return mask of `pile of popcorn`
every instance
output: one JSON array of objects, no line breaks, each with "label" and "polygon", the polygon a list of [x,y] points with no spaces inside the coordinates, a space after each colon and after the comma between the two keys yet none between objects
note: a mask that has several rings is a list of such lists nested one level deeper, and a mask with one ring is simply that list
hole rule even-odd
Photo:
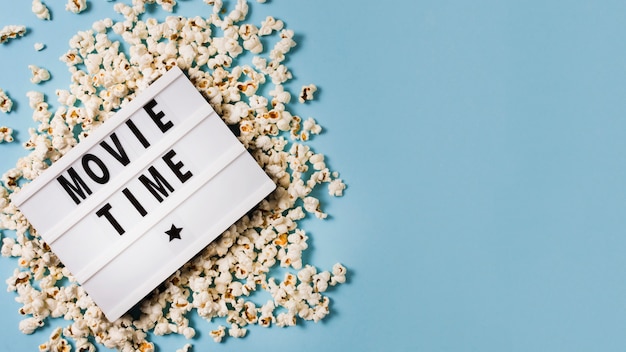
[{"label": "pile of popcorn", "polygon": [[[155,3],[170,12],[176,5],[176,0],[133,0],[131,4],[116,2],[113,9],[124,16],[123,22],[104,19],[94,23],[92,29],[77,33],[69,42],[70,48],[61,58],[67,65],[72,76],[69,88],[55,91],[60,107],[51,112],[44,94],[33,91],[27,94],[37,127],[29,130],[29,139],[23,144],[31,153],[2,175],[0,191],[0,229],[15,230],[16,236],[2,238],[1,255],[18,258],[18,267],[7,281],[8,290],[16,292],[21,314],[25,316],[19,327],[26,334],[32,333],[52,318],[62,318],[70,322],[65,328],[55,330],[48,341],[40,346],[41,351],[70,351],[69,338],[77,351],[96,351],[95,343],[122,351],[154,351],[154,345],[147,340],[148,335],[180,334],[191,340],[197,332],[189,323],[188,314],[193,311],[210,322],[219,317],[224,323],[207,331],[217,343],[227,337],[245,337],[249,323],[264,326],[294,326],[300,321],[319,321],[329,314],[329,299],[324,293],[332,286],[346,282],[346,268],[338,263],[326,272],[302,261],[309,237],[298,223],[309,214],[322,219],[326,217],[319,200],[311,194],[315,188],[325,186],[331,196],[341,196],[346,186],[326,164],[324,155],[314,152],[305,142],[322,130],[313,118],[303,119],[286,110],[292,95],[283,85],[293,77],[283,62],[295,44],[293,31],[285,28],[283,21],[268,16],[259,26],[245,22],[249,8],[246,0],[239,0],[229,12],[219,0],[204,0],[213,10],[207,18],[171,16],[161,22],[154,18],[142,19],[147,5]],[[20,190],[22,183],[35,178],[172,66],[180,67],[228,125],[238,130],[238,138],[277,185],[277,189],[253,210],[237,222],[142,301],[137,311],[110,323],[10,200],[9,195]],[[317,87],[307,84],[299,93],[298,100],[303,103],[313,100]],[[33,65],[33,83],[49,79],[49,72]],[[33,11],[42,19],[50,18],[44,4],[33,0]],[[267,291],[273,298],[264,303],[254,303],[255,291]],[[255,55],[250,64],[235,65],[236,59],[245,52]],[[79,12],[85,5],[84,1],[68,0],[68,10]],[[0,90],[0,108],[10,112],[10,98]],[[274,38],[275,44],[267,51],[261,37]],[[109,39],[111,32],[122,38],[127,52],[122,51],[120,42]],[[270,81],[269,97],[257,94]],[[269,275],[281,266],[284,278]],[[0,138],[6,141],[11,132],[0,129]],[[179,351],[187,351],[192,346],[188,343]]]}]

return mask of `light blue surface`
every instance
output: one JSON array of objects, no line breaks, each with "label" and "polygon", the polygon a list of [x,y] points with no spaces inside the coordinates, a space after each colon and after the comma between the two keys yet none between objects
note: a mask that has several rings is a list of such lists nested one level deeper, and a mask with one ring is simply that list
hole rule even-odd
[{"label": "light blue surface", "polygon": [[[326,154],[330,166],[339,171],[349,187],[344,197],[327,201],[325,209],[331,214],[329,221],[308,220],[304,226],[312,237],[306,259],[323,269],[340,260],[350,271],[349,282],[330,291],[332,315],[319,324],[308,323],[294,328],[252,328],[246,338],[215,345],[206,335],[217,324],[194,320],[200,335],[193,351],[623,351],[626,347],[626,13],[626,3],[618,1],[387,1],[273,0],[266,4],[251,4],[257,24],[269,13],[285,21],[297,34],[298,48],[288,61],[296,78],[291,86],[295,92],[302,84],[315,83],[320,89],[316,101],[306,105],[294,104],[295,113],[316,118],[326,131],[312,142],[315,150]],[[46,1],[53,11],[53,22],[39,22],[30,11],[30,3],[3,1],[0,24],[25,23],[33,30],[25,37],[0,47],[0,85],[19,103],[15,113],[0,116],[0,124],[20,129],[17,137],[24,138],[31,117],[24,94],[27,90],[67,88],[69,75],[58,57],[66,50],[69,37],[79,29],[87,29],[95,19],[113,15],[111,2],[91,0],[91,12],[75,16],[64,11],[62,2]],[[0,351],[33,350],[48,337],[49,330],[26,337],[17,332],[18,316],[12,294],[0,293]],[[28,63],[49,67],[55,79],[39,87],[29,83]],[[13,145],[0,145],[0,166],[6,171],[22,152]],[[183,338],[158,338],[158,351],[174,351],[186,342]],[[178,4],[181,15],[208,9],[199,1],[186,0]],[[0,260],[0,274],[7,278],[16,262]],[[31,45],[42,40],[49,48],[36,53]]]}]

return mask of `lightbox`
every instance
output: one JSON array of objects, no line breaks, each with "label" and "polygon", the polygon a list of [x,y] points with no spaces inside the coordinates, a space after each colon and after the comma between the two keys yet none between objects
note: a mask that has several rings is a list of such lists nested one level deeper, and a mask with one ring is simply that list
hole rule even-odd
[{"label": "lightbox", "polygon": [[70,271],[110,321],[116,320],[275,189],[275,185],[179,68],[174,67],[155,82],[33,181],[10,197],[53,251]]}]

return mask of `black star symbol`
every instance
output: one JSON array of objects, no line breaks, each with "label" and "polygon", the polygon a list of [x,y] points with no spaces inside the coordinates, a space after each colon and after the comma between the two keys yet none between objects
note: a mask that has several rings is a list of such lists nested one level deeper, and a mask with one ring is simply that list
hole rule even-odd
[{"label": "black star symbol", "polygon": [[174,239],[181,239],[181,238],[180,234],[182,230],[182,226],[181,228],[176,227],[173,223],[171,227],[171,228],[164,233],[169,236],[169,240],[170,242]]}]

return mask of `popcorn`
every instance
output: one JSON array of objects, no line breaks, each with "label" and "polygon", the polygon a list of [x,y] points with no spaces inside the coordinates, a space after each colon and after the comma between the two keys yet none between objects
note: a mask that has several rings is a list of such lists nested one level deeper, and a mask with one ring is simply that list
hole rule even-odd
[{"label": "popcorn", "polygon": [[35,65],[29,65],[28,67],[31,71],[32,75],[31,80],[30,78],[31,83],[38,84],[44,81],[46,81],[50,79],[50,74],[48,70],[44,68],[41,68]]},{"label": "popcorn", "polygon": [[292,48],[296,46],[296,42],[293,40],[294,32],[290,30],[283,29],[280,34],[281,39],[275,45],[273,49],[270,53],[270,57],[273,63],[278,63],[282,62],[285,58],[285,54],[287,54]]},{"label": "popcorn", "polygon": [[265,21],[262,22],[261,27],[260,27],[258,32],[260,36],[266,36],[272,34],[273,31],[278,31],[282,29],[283,29],[284,25],[283,21],[279,20],[277,20],[273,17],[271,16],[267,16],[265,20]]},{"label": "popcorn", "polygon": [[303,102],[308,101],[313,100],[314,96],[314,94],[317,90],[317,88],[314,84],[310,84],[307,86],[303,86],[299,95],[299,102],[301,103],[305,103]]},{"label": "popcorn", "polygon": [[79,352],[96,352],[96,348],[95,347],[87,338],[81,337],[82,338],[77,338],[75,341],[76,350]]},{"label": "popcorn", "polygon": [[277,326],[282,327],[295,326],[297,321],[296,322],[296,318],[295,314],[291,313],[280,313],[276,318],[276,322]]},{"label": "popcorn", "polygon": [[274,310],[275,310],[275,306],[273,301],[269,301],[261,307],[259,320],[259,324],[262,326],[267,327],[271,325],[276,319],[273,314]]},{"label": "popcorn", "polygon": [[50,336],[49,341],[39,346],[39,351],[44,352],[68,352],[72,350],[71,346],[68,341],[62,338],[62,329],[57,327]]},{"label": "popcorn", "polygon": [[0,30],[0,44],[4,44],[4,43],[8,42],[9,39],[15,39],[15,38],[23,36],[26,32],[26,27],[22,25],[7,25]]},{"label": "popcorn", "polygon": [[[305,262],[308,237],[299,222],[310,213],[321,219],[326,217],[315,189],[326,184],[331,195],[340,196],[346,186],[326,164],[326,157],[304,143],[323,130],[313,118],[303,119],[290,113],[288,106],[292,95],[284,86],[292,77],[285,58],[296,44],[294,32],[270,15],[259,26],[245,22],[249,9],[247,0],[238,0],[227,12],[221,0],[203,0],[213,8],[207,17],[170,16],[161,21],[154,18],[144,19],[147,4],[156,4],[171,12],[178,3],[173,0],[133,0],[111,5],[124,19],[117,21],[107,18],[94,22],[89,30],[79,32],[69,40],[69,47],[60,60],[66,63],[71,77],[70,86],[55,91],[59,107],[51,110],[42,92],[27,92],[35,127],[30,129],[24,147],[31,152],[18,160],[16,167],[3,173],[0,191],[0,229],[15,230],[15,237],[3,237],[0,251],[3,256],[16,257],[18,266],[6,282],[8,291],[16,292],[25,319],[19,326],[24,333],[33,332],[50,319],[63,317],[68,324],[40,347],[44,350],[65,349],[64,339],[72,339],[77,351],[95,351],[95,344],[122,351],[154,351],[154,345],[146,339],[150,335],[178,334],[193,339],[197,332],[190,324],[188,314],[195,312],[206,320],[223,319],[225,323],[210,331],[209,335],[218,343],[228,336],[235,338],[247,336],[248,325],[273,326],[294,326],[300,321],[319,321],[329,314],[329,299],[325,294],[331,287],[346,281],[346,268],[337,263],[330,271],[322,271]],[[8,194],[19,190],[18,182],[32,180],[165,72],[175,65],[181,67],[225,122],[240,133],[237,137],[259,164],[276,183],[277,189],[141,302],[136,315],[126,315],[114,322],[107,321],[99,309],[11,203]],[[248,297],[258,290],[268,291],[272,298],[258,308]],[[86,1],[68,0],[68,10],[78,13],[86,8]],[[270,51],[259,38],[274,34],[279,38]],[[311,84],[297,97],[312,100],[316,87]],[[45,78],[44,70],[31,64],[35,81]],[[0,90],[0,106],[10,110],[10,99]],[[273,277],[278,264],[286,272],[281,282]],[[123,45],[109,36],[113,33],[123,41]],[[188,351],[192,345],[186,344],[180,351]],[[273,87],[265,86],[270,79]]]},{"label": "popcorn", "polygon": [[225,335],[225,327],[221,325],[216,329],[210,331],[209,334],[213,339],[214,341],[218,343],[222,341],[222,340]]},{"label": "popcorn", "polygon": [[321,126],[317,124],[313,118],[309,118],[303,122],[303,129],[305,132],[309,132],[313,134],[320,134],[322,130]]},{"label": "popcorn", "polygon": [[45,48],[45,44],[44,44],[40,42],[36,42],[34,45],[34,48],[36,51],[40,51],[44,49]]},{"label": "popcorn", "polygon": [[179,327],[178,332],[181,334],[187,339],[192,339],[195,335],[196,334],[195,329],[192,328],[188,326],[185,326],[184,328],[183,326],[181,330]]},{"label": "popcorn", "polygon": [[26,334],[30,334],[34,333],[35,330],[43,326],[44,324],[42,320],[34,317],[30,317],[20,321],[19,325],[19,329],[22,333]]},{"label": "popcorn", "polygon": [[100,20],[93,23],[92,28],[95,32],[101,33],[105,33],[107,29],[112,27],[113,24],[111,19],[109,18],[105,18],[107,19]]},{"label": "popcorn", "polygon": [[292,75],[287,68],[287,67],[281,64],[277,66],[274,70],[269,71],[269,74],[274,84],[280,84],[285,82],[291,79]]},{"label": "popcorn", "polygon": [[6,113],[10,112],[13,105],[12,101],[3,89],[0,88],[0,111]]},{"label": "popcorn", "polygon": [[83,62],[83,60],[76,49],[70,49],[67,53],[60,58],[60,60],[64,62],[69,66],[74,66]]},{"label": "popcorn", "polygon": [[13,142],[13,136],[12,138],[13,129],[5,126],[0,126],[0,143],[6,142],[7,143]]},{"label": "popcorn", "polygon": [[255,34],[248,39],[244,40],[243,45],[244,49],[252,53],[257,54],[261,53],[263,50],[263,46],[261,42],[259,37]]},{"label": "popcorn", "polygon": [[228,331],[229,336],[236,338],[240,338],[245,337],[246,333],[247,333],[247,329],[243,328],[241,328],[237,325],[236,324],[232,324],[230,329]]},{"label": "popcorn", "polygon": [[341,179],[335,179],[330,182],[328,186],[329,194],[333,196],[341,196],[343,195],[343,191],[346,187],[346,186],[342,181]]},{"label": "popcorn", "polygon": [[339,263],[337,263],[333,266],[332,271],[332,275],[330,283],[331,286],[334,286],[339,283],[345,283],[346,279],[346,273],[347,271],[345,267]]},{"label": "popcorn", "polygon": [[87,8],[87,5],[86,0],[68,0],[65,8],[66,10],[71,12],[77,14],[83,11]]},{"label": "popcorn", "polygon": [[314,291],[315,292],[324,292],[328,289],[331,276],[329,272],[326,271],[313,275],[312,280]]},{"label": "popcorn", "polygon": [[50,14],[49,10],[46,5],[41,2],[41,0],[33,0],[31,9],[33,13],[37,16],[37,18],[44,20],[50,20]]},{"label": "popcorn", "polygon": [[176,0],[156,0],[157,4],[161,5],[161,6],[165,11],[172,12],[176,4]]},{"label": "popcorn", "polygon": [[186,344],[181,348],[176,350],[176,352],[189,352],[191,350],[192,346],[191,344]]},{"label": "popcorn", "polygon": [[324,155],[322,154],[315,154],[310,157],[309,162],[314,165],[313,166],[314,170],[322,170],[326,168],[326,165],[324,161]]}]

